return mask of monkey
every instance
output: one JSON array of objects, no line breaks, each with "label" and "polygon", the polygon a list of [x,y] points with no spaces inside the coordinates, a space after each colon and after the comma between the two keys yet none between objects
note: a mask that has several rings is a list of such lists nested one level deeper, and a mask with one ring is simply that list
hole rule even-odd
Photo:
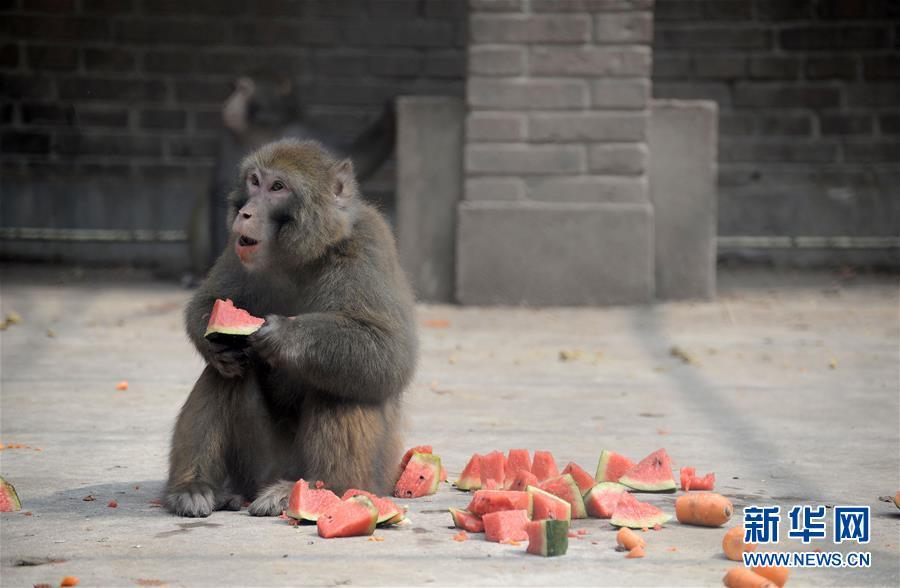
[{"label": "monkey", "polygon": [[[276,516],[284,510],[296,479],[321,480],[338,493],[354,487],[382,495],[392,490],[401,453],[402,395],[414,373],[418,348],[413,293],[399,264],[393,236],[380,212],[361,198],[351,159],[339,159],[316,142],[285,139],[262,146],[243,160],[228,200],[230,233],[227,245],[185,308],[186,333],[207,364],[178,415],[173,433],[164,502],[169,511],[182,516],[205,517],[215,510],[238,510],[247,499],[251,516]],[[216,344],[203,337],[215,299],[231,298],[235,305],[266,320],[242,347]]]},{"label": "monkey", "polygon": [[191,225],[191,264],[194,274],[201,275],[209,268],[215,252],[221,251],[228,236],[225,221],[227,214],[224,195],[229,190],[235,168],[248,153],[268,142],[283,138],[315,140],[338,156],[352,159],[358,180],[363,181],[375,173],[393,153],[396,130],[396,115],[393,101],[387,101],[378,117],[363,129],[351,140],[341,140],[334,134],[314,123],[299,106],[299,98],[291,78],[263,68],[235,79],[233,91],[223,104],[221,113],[223,128],[215,164],[207,193],[200,196],[196,204]]}]

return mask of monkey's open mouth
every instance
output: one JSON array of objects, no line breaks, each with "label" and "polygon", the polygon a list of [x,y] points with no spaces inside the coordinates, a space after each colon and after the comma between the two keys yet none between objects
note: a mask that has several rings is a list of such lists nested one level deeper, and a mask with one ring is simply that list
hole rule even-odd
[{"label": "monkey's open mouth", "polygon": [[245,247],[253,246],[258,244],[258,240],[253,239],[243,235],[241,235],[238,241],[238,245]]}]

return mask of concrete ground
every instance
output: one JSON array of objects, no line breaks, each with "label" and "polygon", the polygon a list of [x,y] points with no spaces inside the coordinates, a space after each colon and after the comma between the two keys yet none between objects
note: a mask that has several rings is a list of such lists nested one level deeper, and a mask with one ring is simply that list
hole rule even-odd
[{"label": "concrete ground", "polygon": [[[552,450],[562,466],[573,459],[592,472],[602,447],[636,458],[665,446],[675,463],[717,473],[718,490],[730,497],[739,511],[728,526],[740,524],[740,507],[751,504],[871,505],[871,543],[833,546],[829,538],[804,547],[789,539],[771,550],[870,551],[873,565],[866,569],[792,570],[790,585],[900,585],[900,511],[876,498],[900,490],[900,406],[898,286],[896,276],[838,276],[823,273],[783,274],[745,270],[721,275],[717,302],[600,309],[494,309],[421,306],[420,318],[449,320],[449,328],[421,328],[422,354],[417,379],[409,391],[407,445],[431,443],[454,479],[471,453],[515,447]],[[202,366],[181,331],[181,310],[190,292],[138,272],[100,272],[7,266],[2,269],[2,312],[17,311],[25,321],[2,332],[2,381],[0,443],[31,446],[0,451],[0,473],[17,486],[25,513],[4,513],[0,519],[0,583],[5,586],[57,585],[64,575],[78,576],[83,586],[174,585],[718,585],[730,564],[720,553],[721,530],[671,524],[647,535],[647,558],[630,560],[614,550],[614,532],[607,521],[591,519],[574,523],[589,533],[572,541],[566,557],[547,559],[526,555],[523,547],[487,543],[474,534],[467,542],[454,542],[446,507],[466,505],[470,497],[447,486],[435,496],[407,502],[411,525],[376,532],[384,541],[319,539],[313,526],[293,527],[278,519],[257,519],[243,512],[218,512],[204,520],[179,520],[154,505],[163,483],[171,425]],[[671,513],[677,495],[639,495]],[[685,352],[689,364],[671,354],[673,346]],[[127,392],[114,389],[120,379],[130,382]],[[574,352],[570,361],[559,359],[563,350]]]}]

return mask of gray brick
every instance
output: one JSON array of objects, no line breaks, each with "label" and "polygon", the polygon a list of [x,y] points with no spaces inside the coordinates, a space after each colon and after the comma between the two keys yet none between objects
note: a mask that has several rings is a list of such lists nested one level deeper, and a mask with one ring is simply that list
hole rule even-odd
[{"label": "gray brick", "polygon": [[528,130],[529,140],[536,142],[545,141],[570,142],[585,141],[644,141],[646,136],[647,113],[587,112],[585,113],[544,113],[531,115]]},{"label": "gray brick", "polygon": [[145,54],[143,59],[145,71],[156,73],[190,73],[194,71],[195,65],[195,57],[193,52],[175,51],[156,52],[152,51]]},{"label": "gray brick", "polygon": [[476,15],[470,17],[469,28],[471,41],[476,44],[481,43],[576,43],[587,42],[590,38],[591,18],[583,15],[564,15],[542,16],[520,15],[511,16],[503,15]]},{"label": "gray brick", "polygon": [[[469,6],[472,13],[485,12],[521,12],[524,5],[523,0],[469,0]],[[461,3],[466,0],[453,0],[454,2]]]},{"label": "gray brick", "polygon": [[469,50],[468,68],[470,74],[477,75],[500,76],[515,76],[523,73],[525,65],[525,47],[506,46],[500,47],[472,46]]},{"label": "gray brick", "polygon": [[896,54],[889,55],[867,56],[863,58],[863,65],[864,77],[867,79],[896,79],[900,78],[900,55]]},{"label": "gray brick", "polygon": [[654,0],[531,0],[531,10],[538,13],[547,12],[595,12],[618,11],[651,10],[654,5]]},{"label": "gray brick", "polygon": [[844,155],[847,162],[854,163],[865,163],[869,164],[878,163],[897,163],[900,158],[900,142],[896,141],[888,141],[877,142],[867,141],[860,143],[848,143],[844,145]]},{"label": "gray brick", "polygon": [[744,57],[740,55],[722,54],[724,55],[706,55],[695,60],[694,66],[696,77],[700,79],[706,78],[711,79],[735,79],[740,78],[746,75],[746,61]]},{"label": "gray brick", "polygon": [[84,51],[85,68],[89,70],[104,71],[133,71],[135,60],[134,54],[129,51],[121,49],[99,49],[89,48]]},{"label": "gray brick", "polygon": [[76,69],[78,64],[78,53],[77,49],[71,47],[53,46],[33,46],[25,48],[29,65],[33,70],[46,70],[71,71]]},{"label": "gray brick", "polygon": [[590,171],[594,173],[616,175],[641,175],[646,171],[648,156],[648,150],[645,143],[613,144],[597,144],[589,146],[588,159],[588,166]]},{"label": "gray brick", "polygon": [[879,117],[879,128],[883,134],[900,134],[900,114],[885,114]]},{"label": "gray brick", "polygon": [[664,49],[708,48],[739,49],[767,49],[770,45],[770,34],[768,30],[761,28],[738,28],[721,26],[715,27],[696,26],[676,28],[657,26],[654,37],[654,46],[657,50]]},{"label": "gray brick", "polygon": [[184,129],[186,124],[186,115],[185,111],[166,109],[148,109],[140,113],[139,123],[141,128],[150,129],[164,129],[169,130],[180,129]]},{"label": "gray brick", "polygon": [[808,115],[797,115],[780,113],[760,117],[757,128],[761,134],[766,136],[775,135],[810,135],[812,131],[812,121]]},{"label": "gray brick", "polygon": [[476,112],[470,114],[466,122],[466,139],[471,142],[513,142],[523,140],[526,134],[526,120],[524,115],[513,113],[487,112]]},{"label": "gray brick", "polygon": [[426,52],[424,66],[424,75],[437,78],[462,78],[466,72],[466,54],[461,50],[450,49],[448,50],[430,50]]},{"label": "gray brick", "polygon": [[595,15],[594,41],[602,44],[609,43],[619,44],[624,43],[651,43],[653,39],[653,20],[651,12],[634,12],[630,13],[608,13]]},{"label": "gray brick", "polygon": [[[363,60],[356,56],[347,56],[348,61],[356,60],[363,68],[359,75],[364,75],[368,73],[379,76],[398,77],[415,77],[422,71],[422,56],[417,50],[386,50],[373,53],[369,52],[368,60]],[[365,71],[367,66],[369,72]],[[323,66],[329,67],[324,63]]]},{"label": "gray brick", "polygon": [[471,108],[520,110],[535,109],[578,109],[586,107],[588,103],[588,89],[584,81],[578,80],[516,80],[504,81],[470,76],[467,86],[468,103]]},{"label": "gray brick", "polygon": [[582,146],[559,145],[527,145],[471,144],[466,146],[465,161],[466,172],[475,175],[501,175],[516,174],[527,175],[540,174],[545,175],[579,173],[585,170],[585,150]]},{"label": "gray brick", "polygon": [[831,86],[789,86],[764,84],[738,84],[735,89],[734,104],[738,106],[767,108],[776,107],[821,108],[836,107],[840,105],[841,98],[839,89]]},{"label": "gray brick", "polygon": [[820,141],[815,143],[805,142],[790,143],[766,141],[742,142],[727,140],[720,143],[720,162],[777,163],[827,163],[835,161],[838,153],[837,145]]},{"label": "gray brick", "polygon": [[124,128],[128,126],[129,117],[128,112],[125,108],[119,108],[83,106],[79,106],[76,110],[75,123],[83,127],[93,127]]},{"label": "gray brick", "polygon": [[163,99],[166,93],[166,87],[162,81],[154,80],[136,80],[89,78],[69,78],[58,80],[59,91],[61,99],[74,100],[103,100],[126,101],[158,101]]},{"label": "gray brick", "polygon": [[817,26],[808,26],[791,27],[780,31],[778,39],[781,47],[788,50],[824,50],[888,48],[889,30],[886,26]]},{"label": "gray brick", "polygon": [[896,107],[900,102],[900,82],[874,82],[865,84],[851,85],[846,87],[847,105],[851,107]]},{"label": "gray brick", "polygon": [[792,57],[777,57],[768,55],[750,57],[749,72],[751,78],[760,79],[795,79],[799,77],[800,65],[800,59]]},{"label": "gray brick", "polygon": [[754,133],[756,128],[756,117],[748,114],[739,114],[732,112],[728,112],[719,114],[719,132],[724,135],[750,135]]},{"label": "gray brick", "polygon": [[592,82],[592,105],[597,108],[606,109],[646,109],[650,96],[650,81],[645,79],[600,79]]},{"label": "gray brick", "polygon": [[686,55],[669,55],[658,53],[653,54],[652,75],[653,79],[678,79],[683,78],[691,74],[693,70],[690,57]]},{"label": "gray brick", "polygon": [[649,47],[633,47],[625,48],[586,46],[588,47],[566,48],[535,47],[531,52],[529,70],[532,74],[552,76],[568,75],[579,76],[607,76],[642,77],[649,76],[651,71],[651,52]]},{"label": "gray brick", "polygon": [[525,186],[523,180],[517,177],[488,177],[486,178],[470,178],[465,181],[465,199],[472,201],[512,201],[525,199]]},{"label": "gray brick", "polygon": [[[872,134],[874,127],[872,116],[867,115],[836,114],[822,114],[819,118],[821,131],[823,135],[847,135]],[[898,152],[897,159],[900,160],[900,152]]]},{"label": "gray brick", "polygon": [[810,79],[853,79],[857,78],[858,73],[858,61],[856,57],[852,55],[835,55],[827,57],[812,57],[807,60],[804,69],[806,77]]},{"label": "gray brick", "polygon": [[574,177],[540,178],[528,180],[527,197],[532,201],[583,203],[634,203],[648,201],[648,185],[645,177],[587,176]]},{"label": "gray brick", "polygon": [[707,99],[715,100],[721,106],[729,105],[732,101],[732,83],[723,81],[695,82],[676,82],[663,81],[653,84],[653,92],[654,98],[680,99],[682,100]]}]

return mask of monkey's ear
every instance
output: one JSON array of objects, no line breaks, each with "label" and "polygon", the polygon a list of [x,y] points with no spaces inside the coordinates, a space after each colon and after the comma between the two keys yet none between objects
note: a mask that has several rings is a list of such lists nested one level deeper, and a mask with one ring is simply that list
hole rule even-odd
[{"label": "monkey's ear", "polygon": [[353,187],[355,182],[355,178],[352,160],[348,158],[341,161],[334,165],[332,169],[332,195],[340,207],[346,206],[355,193]]}]

